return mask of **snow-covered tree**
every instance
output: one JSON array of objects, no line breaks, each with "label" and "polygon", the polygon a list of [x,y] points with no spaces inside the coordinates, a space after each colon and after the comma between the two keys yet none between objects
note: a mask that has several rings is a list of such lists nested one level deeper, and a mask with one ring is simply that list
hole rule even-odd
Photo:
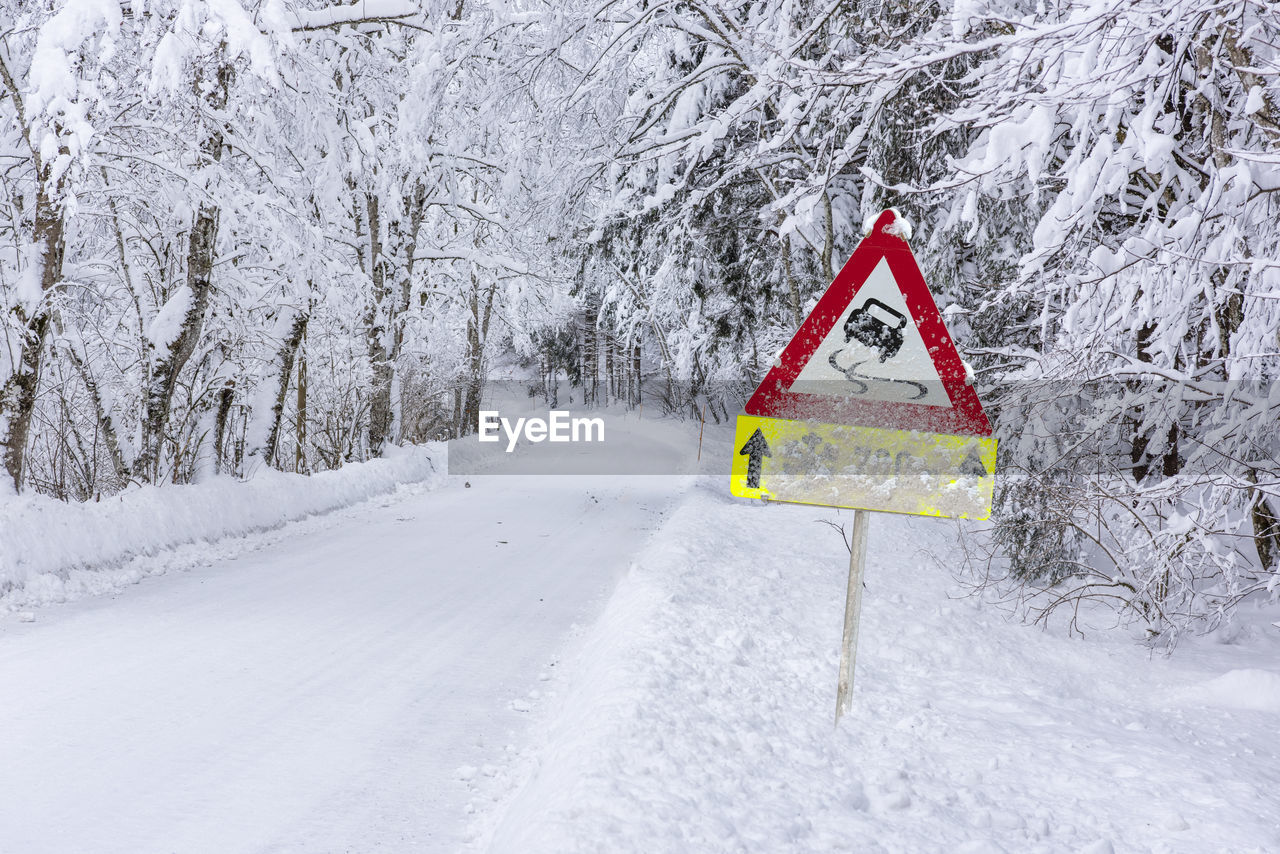
[{"label": "snow-covered tree", "polygon": [[583,404],[637,403],[646,370],[671,411],[729,418],[858,241],[865,216],[898,205],[917,226],[914,245],[995,417],[1003,448],[993,549],[1041,608],[1105,597],[1168,638],[1274,584],[1280,563],[1280,448],[1277,443],[1280,304],[1280,61],[1275,6],[1263,0],[1036,0],[759,0],[749,3],[576,0],[556,5],[495,0],[0,0],[0,426],[8,484],[81,500],[137,482],[184,481],[271,465],[311,472],[381,453],[388,444],[471,432],[494,364],[524,360],[549,402],[566,376]]}]

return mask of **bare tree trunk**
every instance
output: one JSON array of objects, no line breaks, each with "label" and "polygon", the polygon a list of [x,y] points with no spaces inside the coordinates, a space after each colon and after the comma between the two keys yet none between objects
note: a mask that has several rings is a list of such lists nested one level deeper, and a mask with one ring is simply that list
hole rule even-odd
[{"label": "bare tree trunk", "polygon": [[472,287],[467,333],[468,351],[468,373],[465,397],[459,428],[459,435],[467,435],[477,428],[485,380],[484,350],[492,314],[496,285],[491,285],[486,289],[482,301],[481,288],[473,270],[471,275]]},{"label": "bare tree trunk", "polygon": [[633,397],[632,405],[639,407],[642,403],[642,370],[641,357],[642,349],[640,341],[638,339],[633,346],[632,355]]},{"label": "bare tree trunk", "polygon": [[[62,197],[65,186],[65,169],[53,178],[53,164],[44,162],[40,149],[27,132],[27,118],[20,88],[6,64],[0,56],[0,75],[12,101],[34,164],[37,189],[34,217],[33,240],[38,249],[40,300],[33,306],[14,305],[10,310],[14,327],[22,331],[19,354],[12,373],[0,388],[0,444],[4,449],[4,465],[17,490],[21,490],[26,462],[26,450],[37,393],[44,348],[51,320],[52,299],[62,280],[65,227]],[[59,157],[70,154],[65,145],[59,145]],[[55,127],[55,134],[61,135],[62,127]]]},{"label": "bare tree trunk", "polygon": [[248,407],[242,407],[241,411],[242,413],[238,434],[235,438],[234,445],[233,465],[232,470],[237,475],[243,472],[243,467],[248,429],[248,420],[249,414]]},{"label": "bare tree trunk", "polygon": [[267,464],[279,467],[275,462],[281,421],[287,395],[289,380],[292,374],[294,362],[309,321],[309,315],[302,311],[293,319],[288,335],[282,343],[279,353],[280,370],[277,389],[272,406],[270,426],[263,447],[257,451]]},{"label": "bare tree trunk", "polygon": [[308,413],[307,400],[307,370],[305,336],[305,330],[298,350],[297,363],[296,424],[295,472],[302,473],[309,469],[306,462],[307,420]]},{"label": "bare tree trunk", "polygon": [[[791,241],[789,235],[784,237],[781,242],[782,246],[784,273],[788,288],[789,303],[795,328],[798,329],[803,322],[799,294],[795,280],[791,254]],[[779,221],[783,219],[782,214]]]},{"label": "bare tree trunk", "polygon": [[37,243],[41,246],[41,301],[34,307],[30,316],[21,305],[15,305],[11,311],[17,326],[23,331],[18,361],[0,393],[0,426],[7,422],[7,427],[0,439],[4,447],[5,467],[17,490],[22,486],[31,419],[34,411],[44,347],[51,319],[50,300],[62,277],[64,222],[60,211],[56,211],[42,186],[37,202],[35,234]]},{"label": "bare tree trunk", "polygon": [[1245,91],[1248,92],[1257,87],[1261,96],[1261,105],[1248,117],[1269,137],[1273,144],[1280,143],[1280,110],[1273,97],[1268,91],[1265,80],[1254,70],[1259,67],[1252,51],[1248,48],[1240,44],[1240,33],[1235,25],[1227,25],[1222,32],[1223,44]]},{"label": "bare tree trunk", "polygon": [[598,352],[598,336],[597,321],[598,313],[589,302],[584,311],[582,322],[583,337],[582,356],[583,360],[582,377],[584,407],[594,407],[597,401],[599,361]]},{"label": "bare tree trunk", "polygon": [[194,353],[203,330],[203,321],[209,302],[219,212],[217,208],[201,203],[189,242],[187,284],[191,297],[178,334],[165,355],[154,362],[147,394],[143,446],[138,465],[139,473],[152,482],[159,478],[165,431],[168,423],[173,397],[181,371]]},{"label": "bare tree trunk", "polygon": [[388,303],[389,296],[386,284],[378,197],[372,193],[366,193],[366,202],[368,233],[368,269],[372,282],[372,294],[366,318],[367,347],[372,373],[368,440],[370,456],[379,457],[390,433],[392,415],[391,398],[392,370],[385,332],[390,307]]},{"label": "bare tree trunk", "polygon": [[833,251],[834,253],[835,235],[831,195],[829,190],[824,190],[823,195],[824,217],[824,241],[821,254],[821,259],[824,281],[828,283],[834,280]]},{"label": "bare tree trunk", "polygon": [[[1264,570],[1280,571],[1280,516],[1271,507],[1265,494],[1255,486],[1249,490],[1251,501],[1250,513],[1255,545],[1261,565]],[[1251,469],[1247,473],[1247,480],[1256,485],[1257,472]]]},{"label": "bare tree trunk", "polygon": [[114,472],[121,486],[128,482],[130,475],[129,467],[122,453],[117,431],[111,413],[107,411],[98,386],[88,365],[73,345],[69,343],[66,350],[94,405],[99,430],[107,447],[112,463]]},{"label": "bare tree trunk", "polygon": [[227,380],[224,386],[218,392],[214,434],[215,471],[220,474],[225,470],[225,452],[224,454],[227,421],[234,397],[234,380]]},{"label": "bare tree trunk", "polygon": [[[398,282],[395,293],[396,301],[389,321],[394,331],[389,359],[391,374],[389,394],[392,414],[390,439],[397,443],[403,439],[403,404],[399,394],[398,370],[405,340],[405,326],[410,306],[417,239],[426,208],[426,188],[420,183],[416,183],[411,196],[405,198],[405,207],[408,213],[409,225],[407,232],[403,231],[397,222],[393,231],[402,247],[396,254],[400,261],[395,269]],[[390,395],[390,390],[396,390],[394,397]]]},{"label": "bare tree trunk", "polygon": [[604,372],[605,380],[604,405],[608,404],[611,398],[616,396],[614,352],[614,340],[612,336],[606,333],[605,338],[605,365]]},{"label": "bare tree trunk", "polygon": [[[123,229],[114,195],[108,193],[107,198],[122,274],[135,314],[139,347],[139,353],[147,354],[149,342],[147,336],[146,321],[142,306],[142,302],[133,277]],[[141,384],[144,394],[150,383],[150,360],[144,357],[141,361],[142,375]],[[102,165],[100,172],[104,187],[110,187],[107,169]]]},{"label": "bare tree trunk", "polygon": [[[1150,474],[1153,462],[1150,458],[1148,452],[1152,436],[1142,432],[1143,407],[1136,407],[1131,419],[1135,430],[1130,447],[1130,459],[1133,466],[1132,470],[1136,482],[1141,483]],[[1177,474],[1181,467],[1178,447],[1180,434],[1178,424],[1175,420],[1169,427],[1165,439],[1165,448],[1160,461],[1160,471],[1166,477],[1171,477]],[[1151,341],[1157,329],[1154,324],[1146,324],[1138,330],[1135,350],[1137,359],[1142,362],[1149,363],[1153,360],[1150,353]],[[1139,383],[1150,382],[1150,379],[1138,379]]]},{"label": "bare tree trunk", "polygon": [[[143,426],[143,444],[136,470],[151,481],[158,480],[165,432],[179,375],[195,351],[203,330],[203,321],[209,302],[220,211],[217,206],[201,201],[189,238],[186,285],[190,291],[190,302],[176,339],[171,342],[167,353],[153,364],[146,397],[146,409]],[[230,63],[224,62],[218,66],[213,87],[207,97],[209,106],[216,117],[226,108],[234,71]],[[220,162],[223,151],[224,135],[220,125],[216,125],[201,143],[201,154],[207,163]]]}]

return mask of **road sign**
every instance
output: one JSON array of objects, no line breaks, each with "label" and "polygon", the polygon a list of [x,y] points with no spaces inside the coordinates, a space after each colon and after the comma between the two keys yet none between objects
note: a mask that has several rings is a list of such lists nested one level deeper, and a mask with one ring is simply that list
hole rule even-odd
[{"label": "road sign", "polygon": [[963,364],[907,243],[902,224],[893,211],[885,211],[878,219],[759,385],[737,421],[730,491],[735,495],[802,503],[927,515],[983,519],[990,515],[997,441]]}]

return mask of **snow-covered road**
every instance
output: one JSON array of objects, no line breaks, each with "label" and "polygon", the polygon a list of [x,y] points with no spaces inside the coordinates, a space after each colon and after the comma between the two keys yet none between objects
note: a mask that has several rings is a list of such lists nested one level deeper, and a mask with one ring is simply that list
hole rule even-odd
[{"label": "snow-covered road", "polygon": [[974,598],[958,598],[954,524],[878,513],[873,520],[854,709],[837,730],[831,724],[844,580],[844,544],[821,520],[848,520],[840,511],[739,501],[726,496],[723,479],[487,477],[430,491],[422,483],[338,513],[212,547],[209,565],[34,613],[35,622],[0,619],[0,854],[395,852],[762,854],[860,850],[892,852],[1272,852],[1280,845],[1276,726],[1280,718],[1280,613],[1276,604],[1247,608],[1236,626],[1209,639],[1188,639],[1172,659],[1153,656],[1123,631],[1098,631],[1082,641],[1012,623]]},{"label": "snow-covered road", "polygon": [[37,622],[0,624],[0,852],[131,852],[278,852],[457,851],[466,831],[467,791],[456,770],[500,756],[510,733],[526,727],[520,698],[529,694],[575,624],[590,620],[677,492],[669,479],[492,478],[413,496],[383,499],[359,509],[231,561],[151,579],[120,594],[41,610]]}]

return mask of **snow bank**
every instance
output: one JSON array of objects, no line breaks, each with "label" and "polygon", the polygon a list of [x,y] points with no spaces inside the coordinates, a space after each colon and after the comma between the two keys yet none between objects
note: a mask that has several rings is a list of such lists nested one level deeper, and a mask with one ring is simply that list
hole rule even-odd
[{"label": "snow bank", "polygon": [[98,592],[90,575],[179,546],[209,544],[225,538],[276,529],[290,522],[343,508],[395,489],[401,484],[434,481],[444,469],[442,444],[395,450],[391,456],[308,477],[265,469],[247,482],[224,477],[196,485],[135,488],[96,503],[70,504],[35,495],[0,495],[0,605],[10,610],[64,600],[77,592]]},{"label": "snow bank", "polygon": [[[1272,719],[1254,712],[1169,704],[1168,691],[1204,681],[1204,670],[1149,657],[1123,633],[1082,641],[1034,631],[963,597],[946,568],[957,561],[954,523],[886,514],[872,515],[853,710],[832,728],[847,558],[839,536],[820,521],[850,522],[850,512],[732,501],[718,479],[693,491],[642,553],[603,613],[559,671],[566,683],[543,710],[540,743],[523,759],[525,784],[477,822],[474,848],[500,854],[787,852],[1014,852],[1280,850],[1273,771],[1280,756]],[[1263,683],[1256,672],[1219,687],[1236,695]],[[1202,654],[1240,656],[1219,646]]]},{"label": "snow bank", "polygon": [[1245,668],[1232,670],[1207,682],[1197,690],[1189,692],[1190,698],[1198,699],[1206,703],[1228,707],[1261,711],[1280,712],[1280,673],[1258,669]]}]

